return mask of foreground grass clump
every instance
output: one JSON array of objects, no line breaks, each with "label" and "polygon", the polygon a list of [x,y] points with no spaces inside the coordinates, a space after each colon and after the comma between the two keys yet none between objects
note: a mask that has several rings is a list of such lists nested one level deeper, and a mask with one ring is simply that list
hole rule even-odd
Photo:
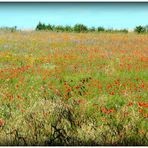
[{"label": "foreground grass clump", "polygon": [[14,32],[10,33],[0,34],[0,145],[148,145],[148,89],[148,48],[147,35],[139,35],[131,33],[127,34],[91,33],[61,33],[39,32]]}]

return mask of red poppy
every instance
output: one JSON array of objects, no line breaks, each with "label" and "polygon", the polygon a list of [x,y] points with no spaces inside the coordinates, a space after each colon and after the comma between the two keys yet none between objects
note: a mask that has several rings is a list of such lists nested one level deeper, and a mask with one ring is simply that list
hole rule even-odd
[{"label": "red poppy", "polygon": [[114,95],[114,92],[109,93],[112,95]]},{"label": "red poppy", "polygon": [[107,113],[107,109],[104,107],[102,107],[102,111],[103,113]]},{"label": "red poppy", "polygon": [[78,89],[81,87],[79,86],[74,87],[77,89]]},{"label": "red poppy", "polygon": [[126,106],[132,106],[133,104],[133,102],[131,102]]},{"label": "red poppy", "polygon": [[68,92],[72,91],[71,90],[71,88],[69,88],[65,91]]},{"label": "red poppy", "polygon": [[139,106],[148,108],[148,104],[145,102],[138,102],[138,104]]},{"label": "red poppy", "polygon": [[3,119],[0,119],[0,127],[4,126],[5,122]]},{"label": "red poppy", "polygon": [[99,84],[98,87],[99,89],[102,88]]},{"label": "red poppy", "polygon": [[112,88],[112,85],[110,84],[106,87],[108,88]]},{"label": "red poppy", "polygon": [[141,113],[143,113],[143,110],[141,109],[138,111]]},{"label": "red poppy", "polygon": [[16,85],[16,89],[18,89],[19,85],[17,83]]},{"label": "red poppy", "polygon": [[24,113],[26,111],[23,109],[21,109],[21,112]]}]

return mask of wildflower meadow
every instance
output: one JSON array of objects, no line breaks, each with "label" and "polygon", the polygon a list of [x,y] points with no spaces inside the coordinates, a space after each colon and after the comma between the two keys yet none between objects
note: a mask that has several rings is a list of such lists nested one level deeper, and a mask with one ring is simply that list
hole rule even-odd
[{"label": "wildflower meadow", "polygon": [[23,145],[27,146],[34,145],[62,145],[66,146],[71,145],[75,146],[90,145],[111,145],[109,146],[122,145],[140,145],[144,146],[148,145],[148,34],[138,34],[133,32],[125,33],[88,32],[88,33],[61,32],[39,31],[17,31],[11,32],[0,32],[0,145]]}]

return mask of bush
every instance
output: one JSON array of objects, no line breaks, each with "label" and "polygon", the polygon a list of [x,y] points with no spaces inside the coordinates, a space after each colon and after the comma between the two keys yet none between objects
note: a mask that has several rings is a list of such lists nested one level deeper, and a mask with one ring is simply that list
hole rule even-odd
[{"label": "bush", "polygon": [[81,24],[76,24],[74,27],[74,31],[77,32],[87,32],[88,30],[88,29],[85,25]]},{"label": "bush", "polygon": [[46,30],[47,29],[46,25],[41,23],[42,22],[39,22],[36,28],[36,30]]},{"label": "bush", "polygon": [[93,32],[97,31],[96,30],[95,27],[92,27],[88,29],[88,31]]},{"label": "bush", "polygon": [[68,26],[65,26],[64,30],[67,32],[72,32],[73,30],[73,28],[72,27],[67,25]]},{"label": "bush", "polygon": [[59,25],[55,27],[55,29],[58,33],[59,31],[62,32],[64,31],[64,27],[60,25]]},{"label": "bush", "polygon": [[7,31],[5,32],[9,31],[7,32],[13,32],[17,31],[17,26],[13,26],[15,27],[1,27],[0,30],[3,31]]},{"label": "bush", "polygon": [[97,30],[98,32],[102,32],[106,30],[102,27],[98,27]]},{"label": "bush", "polygon": [[36,25],[36,30],[53,30],[53,26],[49,24],[47,25],[46,25],[43,23],[39,22],[37,26]]},{"label": "bush", "polygon": [[118,31],[125,33],[128,33],[128,30],[126,29],[122,29]]},{"label": "bush", "polygon": [[133,30],[138,33],[142,33],[146,32],[146,28],[140,25],[141,26],[138,26]]},{"label": "bush", "polygon": [[48,30],[53,30],[53,29],[52,25],[48,24],[46,28]]}]

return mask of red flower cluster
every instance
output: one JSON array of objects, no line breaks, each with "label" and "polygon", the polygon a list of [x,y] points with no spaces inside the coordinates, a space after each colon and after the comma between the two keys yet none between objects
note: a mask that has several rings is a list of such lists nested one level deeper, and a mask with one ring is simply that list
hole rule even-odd
[{"label": "red flower cluster", "polygon": [[102,112],[106,114],[108,114],[114,112],[114,109],[107,110],[105,107],[102,107]]}]

